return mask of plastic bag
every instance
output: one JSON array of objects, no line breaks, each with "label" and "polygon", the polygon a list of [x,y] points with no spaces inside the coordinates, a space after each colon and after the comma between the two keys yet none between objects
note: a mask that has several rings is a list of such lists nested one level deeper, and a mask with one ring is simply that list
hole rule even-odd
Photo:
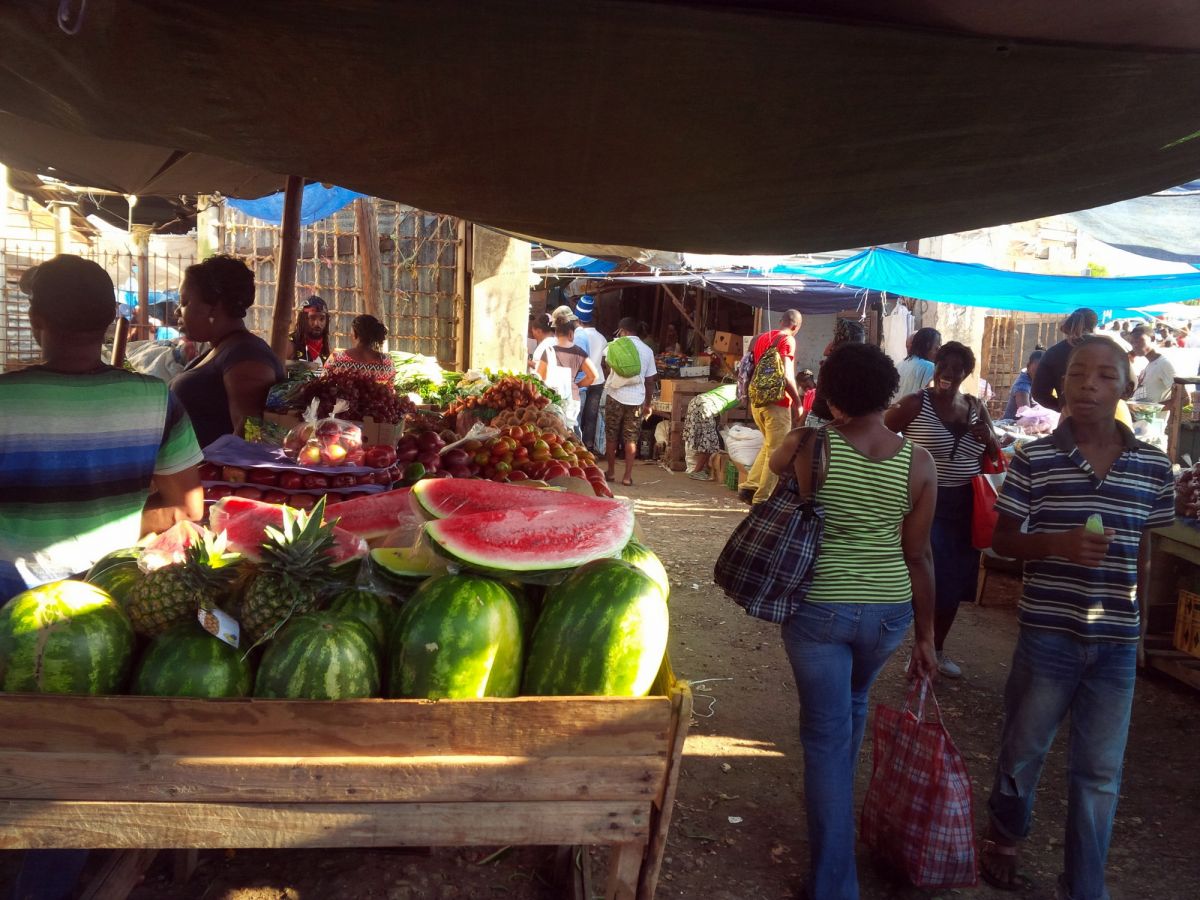
[{"label": "plastic bag", "polygon": [[[971,785],[964,761],[941,721],[941,712],[928,681],[921,680],[919,704],[915,712],[910,707],[918,684],[914,683],[902,710],[880,704],[875,708],[873,772],[864,802],[860,826],[860,838],[883,863],[905,876],[914,886],[928,890],[976,886],[977,871]],[[926,693],[933,698],[937,721],[924,718]]]},{"label": "plastic bag", "polygon": [[756,429],[734,423],[721,433],[730,458],[742,466],[748,468],[753,465],[754,461],[762,447],[764,438],[761,432]]},{"label": "plastic bag", "polygon": [[283,443],[284,454],[303,465],[334,467],[345,465],[362,465],[363,453],[361,428],[355,423],[337,418],[337,414],[348,408],[348,403],[343,400],[335,401],[330,418],[318,419],[319,398],[314,398],[303,414],[303,421],[290,430]]}]

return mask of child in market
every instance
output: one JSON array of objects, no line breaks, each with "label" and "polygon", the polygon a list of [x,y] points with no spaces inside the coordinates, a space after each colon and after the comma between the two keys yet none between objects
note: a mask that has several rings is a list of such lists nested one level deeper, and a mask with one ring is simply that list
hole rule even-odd
[{"label": "child in market", "polygon": [[[1056,895],[1064,900],[1104,900],[1106,860],[1119,790],[1134,689],[1137,645],[1140,631],[1138,587],[1145,584],[1149,550],[1147,531],[1173,521],[1173,482],[1169,460],[1114,418],[1119,399],[1130,397],[1134,386],[1128,356],[1113,341],[1087,335],[1071,350],[1062,384],[1070,414],[1053,434],[1018,449],[995,508],[1000,513],[992,547],[998,555],[1025,560],[1023,591],[1018,613],[1020,632],[1005,693],[1005,715],[995,780],[989,803],[990,832],[981,849],[981,874],[988,883],[1003,890],[1020,890],[1028,885],[1017,864],[1018,844],[1029,835],[1035,791],[1047,752],[1061,723],[1070,716],[1068,776],[1069,786],[1063,872]],[[1099,514],[1104,529],[1086,527],[1091,515]]]}]

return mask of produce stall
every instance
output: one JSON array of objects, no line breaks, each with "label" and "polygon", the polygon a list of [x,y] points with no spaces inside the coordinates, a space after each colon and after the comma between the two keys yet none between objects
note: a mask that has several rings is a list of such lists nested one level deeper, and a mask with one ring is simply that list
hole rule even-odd
[{"label": "produce stall", "polygon": [[1200,690],[1200,527],[1181,518],[1174,525],[1151,532],[1150,580],[1142,617],[1142,637],[1139,654],[1144,666],[1163,672]]},{"label": "produce stall", "polygon": [[[528,844],[608,846],[608,898],[652,898],[657,881],[692,703],[687,684],[676,680],[666,657],[669,583],[662,562],[637,540],[632,505],[613,498],[593,458],[564,429],[552,395],[526,376],[481,372],[430,381],[415,398],[304,373],[283,389],[285,427],[253,429],[252,441],[228,436],[206,448],[207,521],[186,523],[101,559],[85,576],[27,590],[0,608],[0,848],[109,848],[124,852],[100,874],[91,896],[123,897],[160,848],[447,846]],[[398,428],[378,446],[363,445],[371,421]],[[362,423],[337,419],[347,395]]]}]

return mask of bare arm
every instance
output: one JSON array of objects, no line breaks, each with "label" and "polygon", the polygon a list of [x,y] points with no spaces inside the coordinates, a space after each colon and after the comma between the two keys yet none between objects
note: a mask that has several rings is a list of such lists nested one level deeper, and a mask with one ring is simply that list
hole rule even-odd
[{"label": "bare arm", "polygon": [[223,379],[229,405],[230,417],[234,427],[234,434],[242,435],[245,419],[252,417],[261,417],[264,409],[268,392],[276,380],[273,368],[264,362],[248,361],[231,366],[225,373]]},{"label": "bare arm", "polygon": [[911,507],[902,524],[901,545],[912,588],[912,601],[915,623],[914,648],[909,668],[910,677],[935,678],[937,671],[937,662],[934,644],[934,597],[933,558],[930,541],[930,533],[936,505],[937,487],[935,466],[931,456],[924,448],[914,445],[909,484]]},{"label": "bare arm", "polygon": [[1099,566],[1107,554],[1109,544],[1116,532],[1107,527],[1103,536],[1088,531],[1082,526],[1063,531],[1044,533],[1024,533],[1020,531],[1021,520],[1000,512],[993,536],[992,550],[1000,556],[1022,560],[1036,560],[1051,557],[1059,557],[1080,565],[1091,567]]},{"label": "bare arm", "polygon": [[807,470],[804,461],[804,457],[797,458],[797,449],[805,436],[815,433],[814,429],[795,428],[786,436],[784,440],[772,453],[769,460],[770,470],[775,474],[781,476],[788,472],[795,458],[801,469]]},{"label": "bare arm", "polygon": [[598,374],[590,359],[586,359],[583,363],[582,370],[584,374],[584,378],[579,383],[581,387],[589,386],[595,383],[598,378]]},{"label": "bare arm", "polygon": [[901,434],[915,419],[920,412],[921,398],[919,393],[905,396],[899,400],[884,413],[884,425],[890,430]]},{"label": "bare arm", "polygon": [[783,360],[784,366],[785,388],[785,394],[791,398],[792,404],[791,408],[793,421],[795,423],[802,406],[802,399],[795,380],[795,369],[794,358],[788,357]]},{"label": "bare arm", "polygon": [[1014,404],[1014,409],[1018,410],[1022,407],[1030,405],[1030,393],[1026,391],[1016,391],[1012,393],[1011,398]]},{"label": "bare arm", "polygon": [[155,475],[154,480],[156,492],[149,497],[142,513],[141,526],[142,534],[163,532],[181,520],[199,521],[204,515],[203,492],[197,466],[192,466],[177,473],[166,475]]},{"label": "bare arm", "polygon": [[645,392],[645,397],[643,407],[643,415],[648,416],[652,409],[652,400],[658,379],[658,375],[649,375],[644,378]]}]

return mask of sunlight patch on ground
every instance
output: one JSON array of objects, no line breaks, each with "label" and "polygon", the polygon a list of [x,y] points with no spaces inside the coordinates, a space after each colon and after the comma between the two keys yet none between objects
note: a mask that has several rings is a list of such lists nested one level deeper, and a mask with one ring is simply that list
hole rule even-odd
[{"label": "sunlight patch on ground", "polygon": [[639,499],[635,500],[636,514],[654,517],[670,516],[681,517],[706,517],[723,518],[744,513],[744,509],[723,507],[709,502],[689,500]]},{"label": "sunlight patch on ground", "polygon": [[686,739],[683,756],[710,757],[776,757],[783,758],[786,754],[776,748],[775,743],[743,739],[731,739],[725,736],[713,735],[689,734]]}]

